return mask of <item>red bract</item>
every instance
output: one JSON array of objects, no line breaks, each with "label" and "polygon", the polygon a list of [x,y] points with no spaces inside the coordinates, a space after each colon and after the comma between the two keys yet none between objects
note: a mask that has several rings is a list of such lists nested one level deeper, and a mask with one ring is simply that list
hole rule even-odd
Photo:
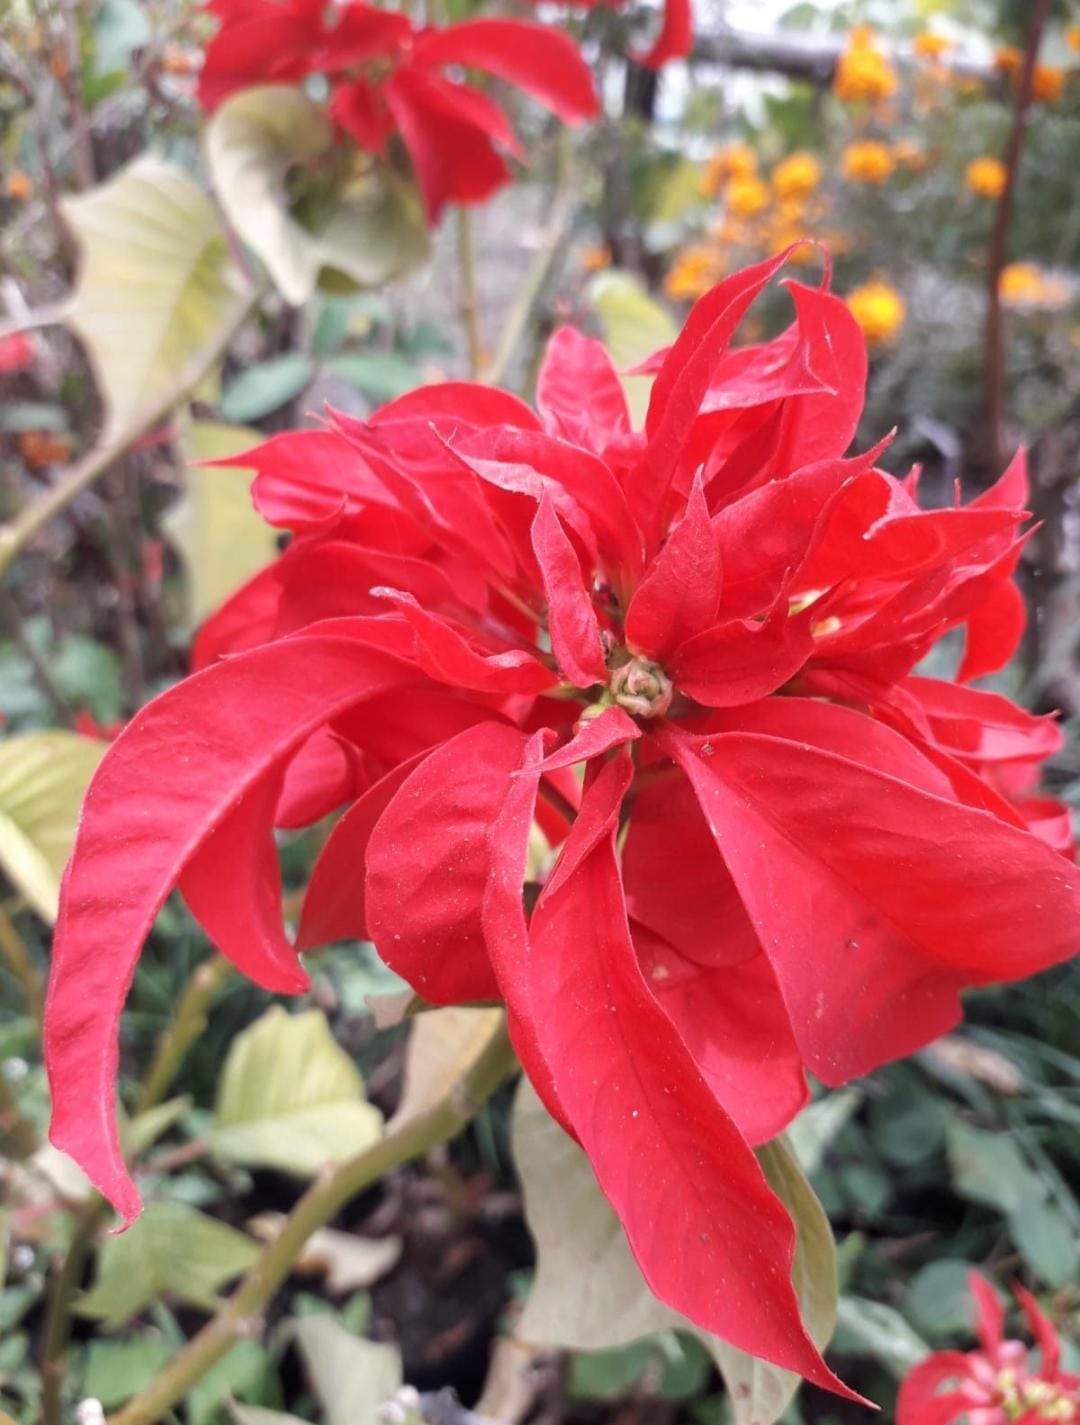
[{"label": "red bract", "polygon": [[[636,62],[647,68],[658,70],[671,60],[684,58],[690,53],[693,43],[693,16],[691,0],[665,0],[659,31],[647,51],[634,55]],[[625,9],[626,0],[568,0],[573,7],[593,9],[602,4],[610,4],[613,9]]]},{"label": "red bract", "polygon": [[1013,1422],[1036,1425],[1042,1422],[1075,1425],[1080,1421],[1080,1377],[1062,1370],[1060,1341],[1056,1331],[1031,1294],[1018,1285],[1014,1291],[1041,1353],[1037,1368],[1032,1362],[1028,1348],[1021,1342],[1004,1338],[1004,1312],[993,1286],[977,1272],[970,1273],[969,1284],[977,1306],[976,1329],[982,1349],[967,1353],[952,1350],[933,1353],[908,1374],[901,1388],[897,1410],[897,1425],[947,1425],[964,1420],[969,1425],[1009,1425]]},{"label": "red bract", "polygon": [[431,221],[436,221],[447,202],[483,202],[511,176],[503,154],[521,158],[521,148],[504,112],[486,93],[442,73],[448,68],[465,67],[483,71],[524,91],[570,125],[594,117],[598,107],[590,71],[572,41],[559,31],[519,20],[475,19],[441,28],[415,28],[405,15],[351,0],[337,6],[331,19],[324,0],[212,0],[207,7],[219,22],[219,30],[208,46],[199,84],[199,102],[210,111],[234,92],[260,84],[298,82],[318,72],[331,78],[330,113],[341,129],[366,151],[383,154],[392,135],[399,135],[413,163]]},{"label": "red bract", "polygon": [[[1057,728],[990,694],[914,675],[915,666],[947,630],[976,630],[982,664],[1009,656],[1016,629],[995,643],[980,620],[987,603],[998,608],[1022,543],[1023,461],[967,508],[920,510],[908,486],[875,467],[881,449],[844,459],[861,411],[867,359],[846,305],[824,289],[791,284],[795,322],[766,345],[732,346],[742,315],[783,262],[783,255],[728,279],[701,300],[657,370],[644,432],[634,432],[616,374],[600,344],[567,328],[554,335],[539,377],[538,412],[500,390],[455,382],[412,391],[363,422],[331,412],[326,429],[277,436],[234,462],[256,471],[253,499],[268,521],[294,534],[290,548],[201,629],[193,676],[146,707],[111,747],[90,790],[63,895],[49,1001],[46,1050],[55,1097],[53,1134],[127,1217],[140,1206],[119,1151],[113,1112],[117,1020],[142,942],[163,899],[176,885],[223,952],[268,989],[303,988],[297,949],[366,936],[429,1003],[503,1001],[523,1066],[553,1114],[586,1150],[655,1292],[707,1330],[821,1383],[837,1387],[803,1329],[790,1279],[794,1232],[751,1152],[788,1124],[806,1100],[806,1067],[831,1086],[922,1046],[958,1022],[963,987],[1019,978],[1066,958],[1077,945],[1080,875],[1007,779],[1024,778],[1059,744]],[[341,808],[308,889],[296,946],[282,932],[274,826],[301,826]],[[534,819],[559,857],[522,896]]]}]

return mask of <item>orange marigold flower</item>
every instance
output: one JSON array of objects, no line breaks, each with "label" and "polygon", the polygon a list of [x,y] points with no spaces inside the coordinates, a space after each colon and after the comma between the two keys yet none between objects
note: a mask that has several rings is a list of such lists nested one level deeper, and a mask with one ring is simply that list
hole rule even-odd
[{"label": "orange marigold flower", "polygon": [[197,67],[197,63],[195,54],[174,44],[165,44],[161,58],[162,69],[167,73],[175,75],[185,75],[194,73]]},{"label": "orange marigold flower", "polygon": [[994,66],[997,71],[1013,79],[1019,76],[1023,66],[1023,54],[1016,46],[1006,45],[996,49],[994,53]]},{"label": "orange marigold flower", "polygon": [[906,314],[905,304],[899,293],[883,279],[874,279],[852,290],[846,299],[848,307],[863,332],[869,346],[881,345],[891,339],[903,325]]},{"label": "orange marigold flower", "polygon": [[717,150],[710,158],[699,180],[699,190],[705,197],[715,197],[730,180],[753,177],[757,175],[757,158],[753,149],[743,142],[732,142]]},{"label": "orange marigold flower", "polygon": [[1035,101],[1052,104],[1059,103],[1063,97],[1066,79],[1066,71],[1060,67],[1038,64],[1034,68],[1032,82],[1032,95]]},{"label": "orange marigold flower", "polygon": [[952,47],[952,42],[944,36],[931,30],[925,30],[915,36],[913,42],[913,52],[921,58],[930,59],[938,59]]},{"label": "orange marigold flower", "polygon": [[613,255],[609,246],[605,244],[594,244],[585,248],[581,255],[581,265],[585,272],[594,273],[605,269],[611,266],[613,259]]},{"label": "orange marigold flower", "polygon": [[8,176],[4,185],[5,195],[12,200],[23,201],[29,198],[33,190],[32,180],[26,172],[20,169],[15,169]]},{"label": "orange marigold flower", "polygon": [[964,173],[968,188],[979,196],[992,199],[998,199],[1004,190],[1007,178],[1007,168],[1001,160],[992,156],[981,156],[969,162]]},{"label": "orange marigold flower", "polygon": [[732,179],[726,190],[725,200],[728,211],[739,217],[752,217],[762,212],[768,207],[770,196],[768,187],[758,177],[741,177]]},{"label": "orange marigold flower", "polygon": [[1008,306],[1023,307],[1059,308],[1067,304],[1069,297],[1068,287],[1060,278],[1049,276],[1037,264],[1018,260],[1004,267],[999,276],[998,290],[1002,302]]},{"label": "orange marigold flower", "polygon": [[720,253],[714,248],[706,246],[694,246],[681,251],[667,274],[664,283],[665,293],[674,300],[696,300],[713,287],[724,274],[724,264]]},{"label": "orange marigold flower", "polygon": [[847,102],[874,102],[890,97],[898,89],[898,77],[887,56],[877,45],[873,33],[868,27],[860,26],[850,33],[847,47],[838,58],[832,86],[838,97]]},{"label": "orange marigold flower", "polygon": [[1065,27],[1064,34],[1065,40],[1068,46],[1075,51],[1080,51],[1080,24],[1072,24]]},{"label": "orange marigold flower", "polygon": [[793,153],[776,165],[771,176],[772,188],[778,199],[782,201],[806,198],[819,187],[822,176],[821,163],[814,154],[803,151]]},{"label": "orange marigold flower", "polygon": [[889,146],[879,140],[866,140],[850,144],[841,155],[841,169],[843,176],[851,181],[879,185],[885,183],[891,175],[895,166],[894,155]]}]

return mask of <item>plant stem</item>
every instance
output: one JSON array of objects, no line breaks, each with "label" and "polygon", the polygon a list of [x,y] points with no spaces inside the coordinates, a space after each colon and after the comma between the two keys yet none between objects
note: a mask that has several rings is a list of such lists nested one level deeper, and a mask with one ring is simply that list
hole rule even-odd
[{"label": "plant stem", "polygon": [[483,364],[483,349],[479,326],[479,311],[476,278],[476,264],[472,214],[465,206],[459,206],[456,211],[459,272],[461,287],[460,312],[465,331],[470,379],[478,380]]},{"label": "plant stem", "polygon": [[61,1395],[66,1368],[66,1354],[70,1338],[72,1301],[82,1279],[84,1268],[99,1228],[107,1216],[108,1206],[97,1193],[93,1193],[79,1208],[68,1247],[59,1271],[53,1278],[47,1301],[42,1352],[41,1425],[62,1425]]},{"label": "plant stem", "polygon": [[22,1115],[16,1096],[6,1078],[0,1075],[0,1130],[5,1147],[5,1154],[18,1159],[28,1158],[38,1146],[38,1137],[33,1124]]},{"label": "plant stem", "polygon": [[149,1072],[140,1089],[136,1111],[140,1113],[160,1103],[164,1098],[185,1055],[206,1028],[208,1010],[212,999],[231,971],[230,963],[221,954],[214,954],[195,969],[182,995],[173,1018],[159,1038]]},{"label": "plant stem", "polygon": [[560,133],[556,153],[556,173],[548,223],[541,243],[526,274],[502,332],[495,355],[482,374],[488,384],[498,385],[504,382],[520,343],[534,315],[535,306],[549,279],[557,261],[575,204],[573,186],[570,181],[568,140],[565,133]]},{"label": "plant stem", "polygon": [[1016,91],[1013,124],[1006,156],[1006,181],[997,206],[988,253],[986,339],[986,363],[984,375],[984,393],[988,440],[993,474],[999,473],[1006,461],[1006,377],[1004,316],[1000,294],[1000,277],[1006,261],[1009,235],[1014,211],[1017,178],[1031,105],[1035,67],[1043,34],[1054,0],[1034,0],[1023,63]]},{"label": "plant stem", "polygon": [[196,1382],[240,1340],[251,1335],[252,1325],[290,1272],[311,1235],[333,1217],[351,1198],[397,1167],[456,1135],[513,1070],[515,1061],[505,1028],[461,1077],[452,1082],[427,1111],[403,1122],[399,1129],[389,1131],[378,1142],[316,1180],[289,1213],[280,1232],[268,1244],[233,1296],[157,1377],[112,1418],[109,1425],[152,1425],[184,1397]]},{"label": "plant stem", "polygon": [[0,953],[22,986],[28,1011],[40,1026],[42,1018],[44,999],[44,989],[42,976],[35,966],[25,943],[12,920],[4,909],[0,906]]}]

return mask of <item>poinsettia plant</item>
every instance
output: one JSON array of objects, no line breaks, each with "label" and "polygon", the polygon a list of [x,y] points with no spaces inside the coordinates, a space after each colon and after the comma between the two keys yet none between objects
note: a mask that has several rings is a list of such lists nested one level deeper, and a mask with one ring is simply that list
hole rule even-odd
[{"label": "poinsettia plant", "polygon": [[[791,1278],[796,1232],[752,1150],[779,1134],[807,1101],[806,1071],[833,1086],[922,1047],[958,1022],[964,987],[1018,979],[1068,958],[1078,943],[1080,885],[1062,809],[1032,790],[1036,768],[1060,743],[1056,725],[970,683],[1008,661],[1023,631],[1023,607],[1011,581],[1026,535],[1024,456],[966,507],[920,508],[916,472],[901,480],[878,467],[887,442],[849,457],[868,370],[862,332],[830,287],[788,283],[795,319],[775,341],[736,345],[743,316],[786,261],[787,252],[724,280],[696,304],[676,342],[645,366],[655,377],[643,430],[634,430],[617,373],[600,344],[570,327],[555,333],[540,372],[535,409],[503,390],[456,381],[419,388],[362,420],[329,410],[322,429],[281,433],[233,462],[255,470],[254,504],[291,544],[201,628],[192,676],[145,707],[108,749],[87,796],[57,924],[46,1026],[54,1143],[71,1154],[127,1220],[141,1209],[115,1127],[116,1028],[141,945],[174,887],[219,949],[260,986],[283,993],[307,987],[301,953],[337,939],[366,938],[429,1005],[503,1003],[519,1061],[547,1110],[585,1152],[653,1292],[705,1331],[843,1394],[803,1324]],[[291,941],[283,927],[275,829],[304,827],[337,812]],[[956,680],[923,677],[918,664],[943,637],[964,641]]]}]

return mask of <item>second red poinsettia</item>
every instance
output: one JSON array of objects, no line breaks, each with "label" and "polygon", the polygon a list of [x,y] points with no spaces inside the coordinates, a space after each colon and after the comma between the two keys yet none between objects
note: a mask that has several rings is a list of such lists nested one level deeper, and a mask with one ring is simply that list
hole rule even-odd
[{"label": "second red poinsettia", "polygon": [[[914,487],[877,467],[882,447],[846,458],[864,402],[866,347],[846,305],[825,289],[791,283],[795,321],[766,345],[732,345],[744,314],[785,260],[784,254],[728,278],[700,301],[657,366],[644,431],[634,430],[617,376],[600,344],[568,328],[555,334],[540,372],[536,411],[502,390],[460,383],[425,386],[362,421],[331,412],[326,428],[278,435],[235,461],[255,471],[254,504],[293,543],[201,629],[194,675],[143,709],[107,752],[87,798],[57,926],[46,1028],[54,1136],[128,1218],[140,1209],[118,1142],[114,1102],[118,1020],[143,939],[174,886],[221,951],[262,986],[296,992],[308,984],[297,951],[343,938],[366,938],[429,1003],[504,1002],[520,1061],[550,1111],[585,1150],[654,1292],[706,1330],[823,1385],[839,1388],[803,1327],[791,1278],[795,1230],[752,1152],[790,1123],[807,1099],[806,1069],[831,1086],[920,1048],[959,1021],[963,987],[1019,978],[1066,959],[1080,941],[1080,874],[1067,853],[1059,811],[1031,793],[1033,771],[1060,743],[1058,727],[968,683],[1010,658],[1022,630],[1010,581],[1024,538],[1024,460],[966,507],[920,509]],[[284,934],[275,832],[340,812],[311,877],[295,944]],[[953,629],[966,639],[958,683],[914,673],[929,648]]]},{"label": "second red poinsettia", "polygon": [[505,156],[522,157],[520,144],[502,108],[484,92],[460,79],[457,69],[479,70],[522,90],[570,125],[595,117],[599,107],[590,71],[570,37],[555,29],[519,20],[480,18],[442,27],[414,27],[406,15],[352,0],[329,9],[323,0],[212,0],[207,7],[220,26],[207,49],[199,84],[199,101],[210,111],[236,91],[263,84],[299,82],[314,73],[328,76],[331,86],[330,115],[363,150],[382,155],[394,134],[399,136],[414,166],[430,219],[437,220],[447,202],[473,203],[485,200],[510,178]]},{"label": "second red poinsettia", "polygon": [[904,1380],[897,1405],[896,1425],[1050,1425],[1077,1425],[1080,1420],[1080,1376],[1063,1370],[1059,1334],[1029,1292],[1018,1286],[1015,1293],[1041,1355],[1036,1365],[1023,1342],[1004,1338],[1005,1313],[994,1287],[977,1272],[970,1273],[969,1285],[976,1304],[980,1349],[966,1353],[953,1350],[935,1352],[913,1369]]}]

